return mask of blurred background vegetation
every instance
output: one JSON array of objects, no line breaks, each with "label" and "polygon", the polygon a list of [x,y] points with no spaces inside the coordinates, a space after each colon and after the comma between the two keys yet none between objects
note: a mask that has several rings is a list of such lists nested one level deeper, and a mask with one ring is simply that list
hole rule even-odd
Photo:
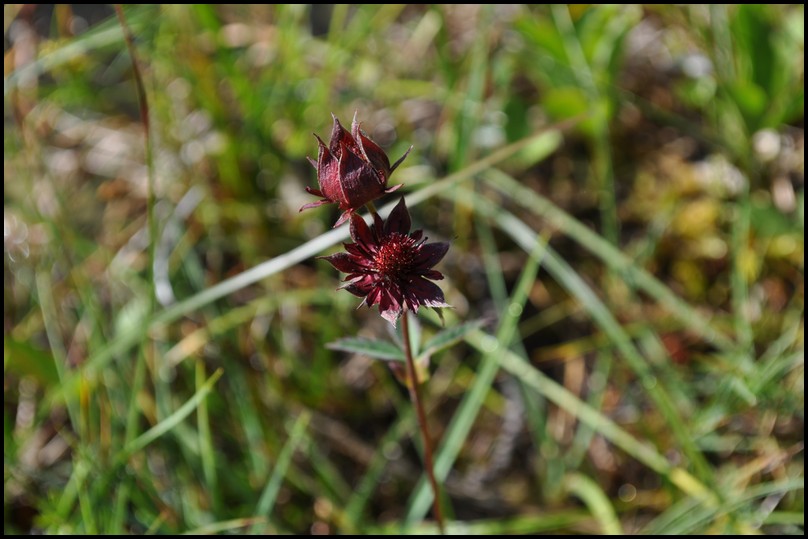
[{"label": "blurred background vegetation", "polygon": [[[441,265],[452,347],[425,347],[432,375],[424,389],[454,533],[804,533],[804,6],[393,5],[125,6],[145,87],[150,124],[145,138],[130,54],[112,6],[6,4],[4,16],[4,533],[93,533],[321,533],[434,531],[412,412],[404,389],[366,340],[349,353],[327,347],[344,336],[391,341],[397,338],[375,310],[355,310],[357,298],[336,290],[339,274],[314,256],[335,251],[348,229],[330,230],[339,210],[330,206],[298,214],[317,178],[304,156],[316,156],[315,132],[327,138],[333,112],[347,124],[356,110],[366,132],[394,158],[415,147],[392,181],[403,184],[417,229],[453,245]],[[442,331],[435,316],[419,317],[422,343]]]}]

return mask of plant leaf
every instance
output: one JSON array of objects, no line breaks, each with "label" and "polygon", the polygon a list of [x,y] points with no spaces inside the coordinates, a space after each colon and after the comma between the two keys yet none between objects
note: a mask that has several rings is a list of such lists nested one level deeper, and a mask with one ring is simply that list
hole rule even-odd
[{"label": "plant leaf", "polygon": [[419,361],[436,353],[462,340],[464,336],[473,331],[480,328],[484,324],[484,320],[479,319],[472,321],[463,323],[453,327],[442,330],[424,344],[424,348],[418,359]]},{"label": "plant leaf", "polygon": [[397,361],[404,362],[405,359],[402,351],[395,345],[386,341],[381,341],[358,337],[350,337],[337,340],[327,345],[329,349],[355,353],[386,361]]}]

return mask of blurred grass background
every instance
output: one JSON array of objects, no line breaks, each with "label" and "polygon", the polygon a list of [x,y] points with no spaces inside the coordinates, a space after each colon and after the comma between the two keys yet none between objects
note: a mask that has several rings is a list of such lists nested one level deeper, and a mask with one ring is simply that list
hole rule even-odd
[{"label": "blurred grass background", "polygon": [[[446,274],[447,328],[460,327],[453,348],[424,350],[433,372],[425,391],[453,533],[804,533],[804,6],[397,5],[125,6],[146,88],[150,118],[148,153],[129,53],[111,6],[5,4],[4,8],[4,533],[383,533],[434,531],[410,403],[384,362],[326,347],[340,337],[395,340],[384,320],[337,287],[339,274],[314,256],[331,252],[347,237],[347,228],[329,231],[338,211],[331,206],[298,214],[317,178],[304,156],[317,156],[313,132],[328,136],[332,112],[348,123],[356,110],[364,128],[394,158],[416,146],[392,180],[403,184],[417,229],[453,245],[438,269]],[[435,316],[420,316],[423,343],[441,331]]]}]

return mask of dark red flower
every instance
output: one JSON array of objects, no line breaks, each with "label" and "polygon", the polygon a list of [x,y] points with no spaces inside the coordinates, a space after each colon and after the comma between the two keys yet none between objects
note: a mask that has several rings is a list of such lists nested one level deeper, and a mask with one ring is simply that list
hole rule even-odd
[{"label": "dark red flower", "polygon": [[358,208],[384,195],[400,188],[402,184],[387,188],[387,183],[391,174],[407,156],[411,148],[397,161],[391,166],[388,158],[384,151],[362,132],[355,114],[350,133],[346,132],[336,117],[332,115],[334,122],[329,147],[315,134],[319,144],[318,158],[316,162],[312,159],[308,158],[317,171],[319,189],[306,187],[307,192],[323,198],[321,200],[304,205],[299,211],[330,203],[336,203],[344,211],[334,226],[339,226]]},{"label": "dark red flower", "polygon": [[418,311],[419,306],[436,307],[447,307],[441,288],[429,280],[443,280],[443,274],[431,268],[442,259],[449,248],[449,244],[444,242],[427,244],[422,231],[418,230],[410,234],[411,219],[403,198],[384,221],[374,213],[374,224],[369,227],[360,216],[351,213],[350,234],[355,243],[344,244],[346,251],[323,257],[340,271],[348,274],[343,288],[355,295],[364,298],[361,304],[379,305],[380,314],[394,325],[406,307],[414,312]]}]

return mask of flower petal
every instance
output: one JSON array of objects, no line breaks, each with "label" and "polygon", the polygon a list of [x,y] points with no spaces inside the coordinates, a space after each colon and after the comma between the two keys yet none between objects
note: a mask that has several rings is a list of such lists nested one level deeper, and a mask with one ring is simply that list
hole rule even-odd
[{"label": "flower petal", "polygon": [[363,304],[366,303],[367,299],[366,297],[368,293],[368,291],[362,288],[352,284],[345,286],[341,287],[341,288],[358,297],[363,298]]},{"label": "flower petal", "polygon": [[354,138],[358,138],[358,134],[360,131],[360,124],[357,119],[358,113],[356,110],[352,119],[351,129],[351,133]]},{"label": "flower petal", "polygon": [[347,146],[349,150],[357,154],[361,153],[361,149],[352,135],[342,126],[337,117],[332,114],[332,116],[334,123],[332,129],[330,144],[331,152],[340,157],[342,157],[342,145]]},{"label": "flower petal", "polygon": [[317,166],[317,173],[320,189],[324,194],[325,197],[333,201],[339,201],[333,196],[334,188],[338,183],[339,166],[339,162],[333,155],[325,145],[321,138],[315,135],[318,141],[319,147]]},{"label": "flower petal", "polygon": [[357,119],[357,114],[355,113],[352,121],[351,134],[358,144],[361,156],[373,166],[380,174],[381,183],[384,185],[391,172],[390,167],[389,159],[384,151],[375,143],[362,132],[360,124]]},{"label": "flower petal", "polygon": [[446,302],[442,290],[436,284],[420,277],[416,277],[406,284],[405,293],[408,300],[408,305],[412,300],[418,304],[430,307],[446,307],[450,306]]},{"label": "flower petal", "polygon": [[365,274],[355,278],[341,287],[339,288],[344,289],[357,296],[364,297],[371,293],[376,285],[376,281],[374,280],[374,276]]},{"label": "flower petal", "polygon": [[402,312],[402,306],[400,302],[388,288],[382,289],[381,300],[379,304],[379,309],[381,316],[390,322],[395,327],[396,323]]},{"label": "flower petal", "polygon": [[316,257],[328,261],[331,265],[341,272],[346,273],[362,272],[362,266],[356,264],[354,257],[353,257],[347,253],[341,252],[326,256]]},{"label": "flower petal", "polygon": [[375,286],[367,292],[366,302],[369,306],[373,306],[375,304],[379,303],[381,296],[382,292],[382,288],[379,286]]},{"label": "flower petal", "polygon": [[434,243],[426,244],[422,245],[419,252],[413,261],[413,265],[418,268],[427,269],[431,268],[439,262],[444,257],[450,246],[448,242],[436,242]]},{"label": "flower petal", "polygon": [[338,227],[346,221],[352,215],[352,211],[344,211],[340,216],[337,221],[333,226],[332,228],[336,228]]},{"label": "flower petal", "polygon": [[422,271],[421,276],[427,279],[436,280],[440,280],[444,279],[444,275],[441,273],[435,270],[430,269],[430,270]]},{"label": "flower petal", "polygon": [[350,217],[351,218],[350,229],[350,235],[359,247],[370,253],[374,252],[376,247],[376,243],[370,229],[362,217],[352,213]]},{"label": "flower petal", "polygon": [[383,187],[379,180],[379,176],[375,169],[343,145],[343,150],[339,161],[340,195],[339,200],[343,209],[355,209],[383,195]]},{"label": "flower petal", "polygon": [[373,224],[371,226],[375,241],[377,245],[381,245],[385,236],[384,233],[384,222],[378,213],[372,213]]},{"label": "flower petal", "polygon": [[349,243],[344,245],[347,252],[359,258],[368,259],[372,258],[372,254],[363,248],[359,245],[355,243]]},{"label": "flower petal", "polygon": [[303,206],[299,209],[299,213],[307,209],[318,207],[322,205],[329,204],[333,202],[324,198],[323,200],[319,200],[314,202],[308,203]]},{"label": "flower petal", "polygon": [[409,232],[411,225],[411,219],[405,203],[404,197],[402,197],[397,205],[393,209],[388,217],[384,227],[385,235],[388,236],[393,233],[398,233],[404,235]]},{"label": "flower petal", "polygon": [[389,160],[385,152],[376,144],[372,140],[365,136],[360,131],[356,139],[359,144],[362,154],[373,166],[380,173],[383,185],[388,180],[391,171]]},{"label": "flower petal", "polygon": [[341,150],[341,145],[345,132],[341,124],[335,115],[332,113],[333,124],[329,142],[329,148],[331,152],[339,157]]}]

